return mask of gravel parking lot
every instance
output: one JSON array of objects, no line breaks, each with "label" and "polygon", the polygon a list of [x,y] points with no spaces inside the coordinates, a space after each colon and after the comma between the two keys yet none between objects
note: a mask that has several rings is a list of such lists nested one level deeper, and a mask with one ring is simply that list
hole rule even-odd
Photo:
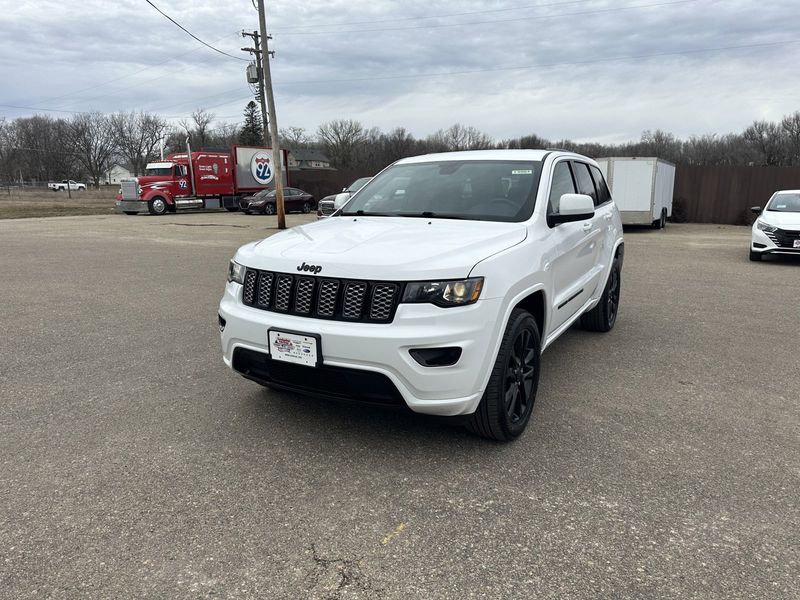
[{"label": "gravel parking lot", "polygon": [[[215,316],[229,258],[241,243],[274,233],[275,218],[210,212],[156,217],[115,215],[0,221],[0,324],[0,597],[235,598],[796,598],[800,589],[798,492],[800,488],[800,259],[747,261],[749,228],[671,224],[666,231],[627,231],[622,308],[616,328],[606,336],[572,329],[545,353],[539,397],[527,433],[514,444],[493,444],[436,421],[404,413],[324,402],[266,390],[230,372],[222,363]],[[290,226],[311,218],[289,215]]]}]

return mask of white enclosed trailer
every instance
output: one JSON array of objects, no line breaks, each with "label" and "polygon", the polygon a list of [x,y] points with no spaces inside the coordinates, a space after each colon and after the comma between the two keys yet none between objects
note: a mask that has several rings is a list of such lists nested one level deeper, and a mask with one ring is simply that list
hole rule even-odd
[{"label": "white enclosed trailer", "polygon": [[675,165],[664,160],[652,157],[614,157],[596,159],[605,177],[625,225],[650,225],[654,228],[663,228],[668,217],[672,216],[672,206],[675,171]]}]

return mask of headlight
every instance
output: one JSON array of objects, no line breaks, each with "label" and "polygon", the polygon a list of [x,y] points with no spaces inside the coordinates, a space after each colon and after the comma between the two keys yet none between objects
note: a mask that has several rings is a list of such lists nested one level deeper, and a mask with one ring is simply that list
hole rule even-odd
[{"label": "headlight", "polygon": [[770,225],[760,219],[756,221],[756,225],[758,229],[769,233],[777,231],[777,227]]},{"label": "headlight", "polygon": [[243,284],[246,270],[245,266],[235,262],[236,261],[230,260],[227,281],[236,283]]},{"label": "headlight", "polygon": [[483,277],[449,281],[413,282],[407,284],[402,299],[403,303],[432,303],[441,307],[448,307],[468,305],[477,301],[482,289]]}]

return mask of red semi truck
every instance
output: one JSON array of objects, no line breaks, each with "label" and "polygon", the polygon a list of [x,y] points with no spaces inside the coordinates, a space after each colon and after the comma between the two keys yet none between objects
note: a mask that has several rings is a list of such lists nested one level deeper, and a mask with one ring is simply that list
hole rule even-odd
[{"label": "red semi truck", "polygon": [[[123,181],[116,202],[117,209],[131,216],[145,210],[156,216],[182,209],[199,209],[224,208],[230,211],[238,210],[240,197],[251,195],[264,189],[274,189],[275,185],[271,148],[234,146],[230,152],[192,151],[187,144],[187,152],[169,154],[164,160],[147,164],[144,175],[133,179]],[[283,186],[288,186],[287,151],[282,150],[282,172]]]}]

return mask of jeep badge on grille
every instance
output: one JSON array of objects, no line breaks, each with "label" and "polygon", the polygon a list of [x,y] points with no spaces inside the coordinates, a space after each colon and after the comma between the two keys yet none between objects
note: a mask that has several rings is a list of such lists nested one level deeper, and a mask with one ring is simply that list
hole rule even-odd
[{"label": "jeep badge on grille", "polygon": [[297,271],[304,271],[313,273],[317,274],[322,271],[322,266],[313,265],[309,265],[304,262],[299,266],[297,267]]}]

